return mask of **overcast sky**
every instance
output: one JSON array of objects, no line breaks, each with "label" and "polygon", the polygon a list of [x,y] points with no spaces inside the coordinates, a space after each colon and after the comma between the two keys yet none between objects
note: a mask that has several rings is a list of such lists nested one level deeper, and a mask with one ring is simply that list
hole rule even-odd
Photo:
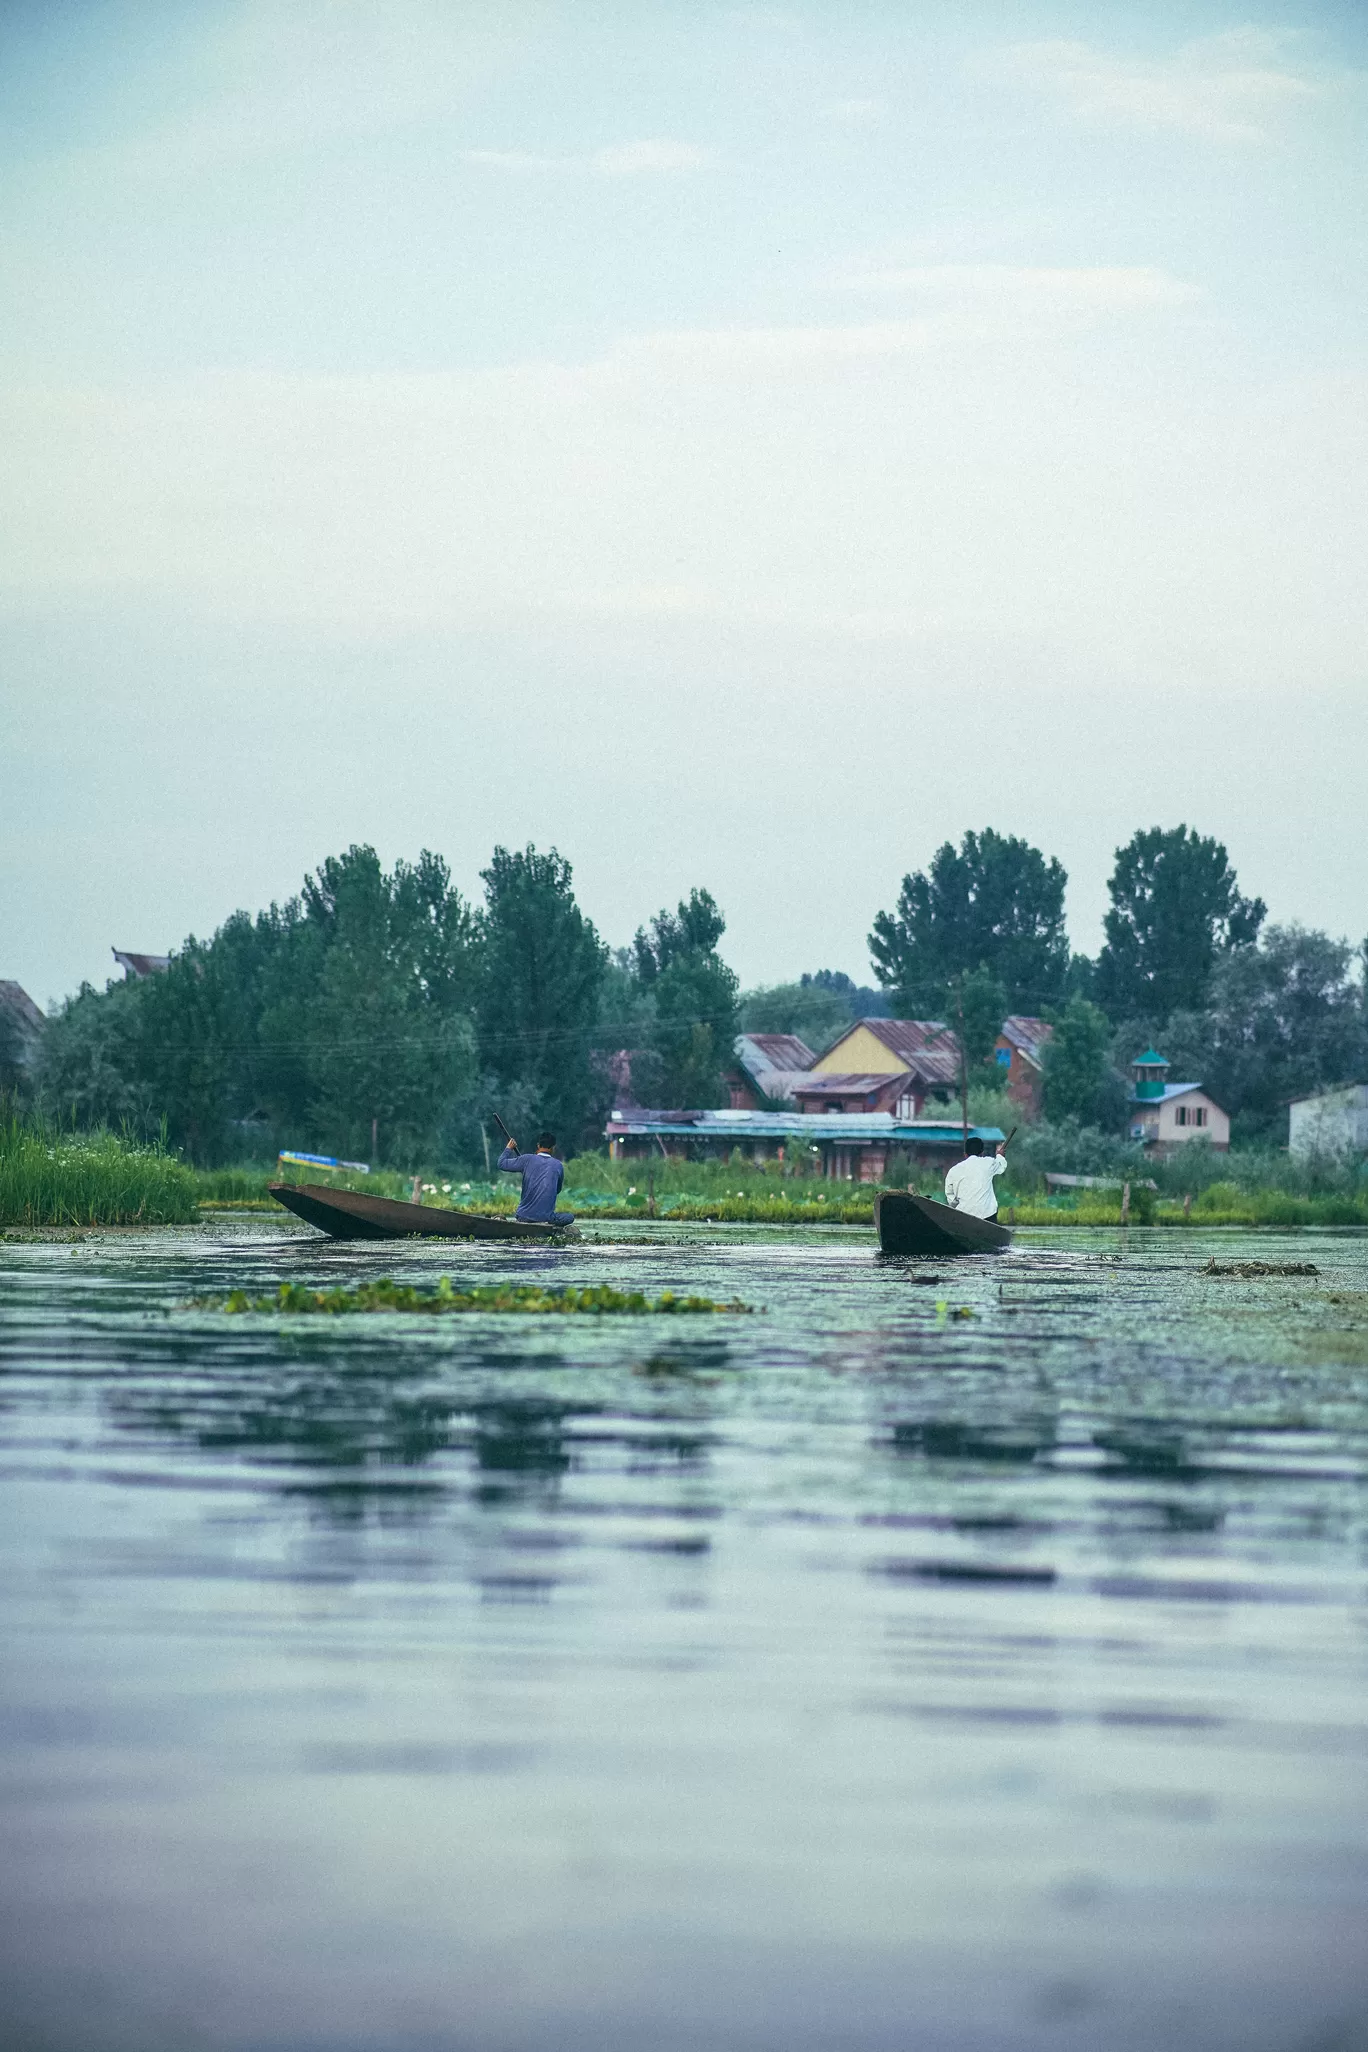
[{"label": "overcast sky", "polygon": [[110,972],[109,946],[159,951],[291,891],[323,855],[367,839],[388,859],[437,847],[470,893],[494,842],[556,844],[573,863],[581,902],[611,943],[698,883],[727,911],[726,953],[748,984],[828,964],[867,979],[866,932],[904,873],[971,826],[1021,833],[1066,863],[1073,944],[1096,948],[1113,850],[1139,826],[1185,822],[1218,835],[1273,915],[1364,935],[1368,777],[1368,10],[1292,3],[1254,17],[1215,5],[602,5],[5,3],[0,39],[0,963],[43,1003]]}]

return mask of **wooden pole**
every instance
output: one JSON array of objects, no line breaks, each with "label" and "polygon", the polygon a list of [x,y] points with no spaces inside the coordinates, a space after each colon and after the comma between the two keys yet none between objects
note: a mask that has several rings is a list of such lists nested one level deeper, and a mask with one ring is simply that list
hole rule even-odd
[{"label": "wooden pole", "polygon": [[1121,1206],[1121,1223],[1124,1227],[1129,1221],[1131,1184],[1127,1180],[1123,1185],[1123,1190]]},{"label": "wooden pole", "polygon": [[967,1055],[964,1034],[963,982],[961,977],[957,993],[962,1110],[962,1142],[966,1155],[969,1133]]}]

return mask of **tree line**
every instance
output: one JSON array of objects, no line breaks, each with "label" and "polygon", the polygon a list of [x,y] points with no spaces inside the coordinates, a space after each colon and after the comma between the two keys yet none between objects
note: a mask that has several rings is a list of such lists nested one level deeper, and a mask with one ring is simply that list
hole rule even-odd
[{"label": "tree line", "polygon": [[405,1166],[435,1159],[480,1162],[498,1109],[523,1139],[549,1125],[570,1149],[598,1139],[616,1082],[610,1057],[630,1033],[646,1082],[664,1103],[718,1103],[736,1032],[737,979],[716,954],[726,921],[705,890],[642,927],[632,947],[612,955],[575,899],[571,865],[555,850],[497,848],[482,875],[484,902],[470,904],[453,884],[447,864],[431,850],[386,872],[373,847],[356,846],[323,862],[286,904],[232,915],[208,941],[190,936],[161,975],[82,989],[48,1022],[34,1086],[43,1111],[61,1122],[166,1134],[195,1161],[216,1162],[285,1145]]},{"label": "tree line", "polygon": [[891,909],[876,913],[869,938],[874,985],[826,969],[744,997],[720,951],[726,919],[705,888],[642,923],[630,947],[610,951],[576,901],[570,864],[556,851],[494,849],[478,904],[461,896],[442,857],[428,851],[387,871],[368,845],[325,860],[286,904],[232,915],[207,941],[188,937],[163,975],[83,989],[48,1022],[33,1089],[45,1113],[64,1122],[166,1134],[193,1159],[211,1163],[290,1145],[396,1165],[482,1161],[497,1109],[521,1135],[548,1124],[568,1149],[597,1143],[614,1097],[671,1107],[723,1105],[736,1031],[795,1032],[820,1050],[857,1017],[877,1013],[949,1020],[979,1075],[1007,1015],[1045,1016],[1054,1027],[1044,1074],[1046,1116],[1117,1132],[1126,1120],[1126,1065],[1154,1041],[1184,1080],[1200,1080],[1234,1116],[1239,1138],[1276,1138],[1288,1097],[1368,1074],[1368,1028],[1357,950],[1318,931],[1266,924],[1266,906],[1242,894],[1223,845],[1184,827],[1140,831],[1115,856],[1103,947],[1095,959],[1071,951],[1064,924],[1065,869],[1026,841],[985,829],[939,849],[926,869],[906,874]]},{"label": "tree line", "polygon": [[[1071,950],[1064,925],[1065,870],[1026,841],[987,830],[941,846],[926,870],[906,874],[892,909],[877,913],[869,937],[870,956],[889,1011],[901,1016],[942,1018],[961,1028],[969,1061],[979,1075],[1007,1016],[1043,1016],[1054,1028],[1045,1061],[1044,1106],[1047,1117],[1116,1132],[1126,1122],[1129,1063],[1152,1043],[1170,1059],[1173,1080],[1201,1081],[1233,1117],[1235,1138],[1267,1141],[1283,1137],[1289,1098],[1368,1076],[1368,1014],[1361,972],[1368,950],[1297,925],[1269,925],[1264,901],[1243,895],[1224,845],[1185,826],[1138,831],[1115,855],[1102,948],[1094,959]],[[743,1013],[751,1030],[798,1031],[830,1024],[833,978],[757,993]]]}]

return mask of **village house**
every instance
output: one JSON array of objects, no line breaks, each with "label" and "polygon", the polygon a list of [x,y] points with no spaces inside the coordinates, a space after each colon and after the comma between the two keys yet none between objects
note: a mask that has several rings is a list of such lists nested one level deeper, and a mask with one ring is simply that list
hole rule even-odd
[{"label": "village house", "polygon": [[795,1082],[793,1096],[799,1111],[811,1114],[856,1114],[887,1113],[901,1122],[920,1121],[927,1096],[952,1094],[959,1086],[959,1051],[957,1039],[942,1022],[872,1018],[855,1021]]},{"label": "village house", "polygon": [[1295,1158],[1368,1154],[1368,1083],[1358,1083],[1293,1100],[1289,1106],[1289,1151]]},{"label": "village house", "polygon": [[9,1061],[22,1070],[31,1070],[36,1064],[46,1017],[34,1001],[16,981],[0,978],[0,1066]]},{"label": "village house", "polygon": [[[963,1132],[959,1119],[900,1121],[887,1112],[864,1115],[737,1110],[653,1110],[619,1104],[610,1114],[605,1131],[611,1158],[724,1159],[738,1151],[756,1162],[775,1157],[800,1160],[829,1179],[883,1182],[895,1149],[912,1160],[946,1169],[962,1155]],[[998,1126],[970,1125],[989,1150],[1005,1137]]]},{"label": "village house", "polygon": [[151,975],[165,972],[169,966],[170,955],[164,955],[130,952],[112,948],[115,960],[124,968],[126,981],[141,980]]},{"label": "village house", "polygon": [[[882,1181],[894,1148],[916,1160],[948,1167],[962,1151],[963,1129],[958,1117],[925,1117],[926,1098],[954,1093],[959,1075],[958,1042],[942,1023],[874,1018],[855,1022],[819,1057],[797,1035],[738,1035],[735,1064],[728,1077],[731,1104],[727,1110],[648,1110],[618,1096],[605,1133],[613,1159],[652,1153],[689,1158],[717,1158],[740,1148],[755,1160],[800,1151],[824,1176],[839,1180]],[[1003,1137],[998,1127],[970,1127],[990,1147]]]},{"label": "village house", "polygon": [[735,1062],[727,1077],[731,1110],[756,1110],[768,1105],[794,1103],[794,1083],[813,1066],[814,1052],[795,1034],[740,1034],[735,1041]]},{"label": "village house", "polygon": [[1007,1094],[1029,1120],[1037,1118],[1041,1109],[1044,1051],[1054,1029],[1044,1020],[1030,1015],[1011,1015],[1004,1022],[993,1049],[993,1062],[1005,1075]]},{"label": "village house", "polygon": [[1229,1149],[1230,1117],[1197,1082],[1168,1083],[1169,1061],[1151,1047],[1130,1065],[1133,1080],[1129,1137],[1154,1152],[1166,1152],[1191,1141],[1204,1140],[1223,1152]]}]

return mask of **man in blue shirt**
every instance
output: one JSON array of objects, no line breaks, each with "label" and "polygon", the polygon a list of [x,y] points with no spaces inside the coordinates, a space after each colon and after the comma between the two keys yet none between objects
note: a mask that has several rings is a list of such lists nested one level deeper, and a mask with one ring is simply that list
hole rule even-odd
[{"label": "man in blue shirt", "polygon": [[536,1154],[519,1154],[511,1139],[500,1156],[497,1167],[502,1172],[522,1174],[522,1197],[514,1217],[523,1222],[551,1223],[561,1228],[574,1224],[574,1214],[556,1212],[556,1201],[564,1180],[564,1164],[554,1155],[555,1135],[547,1130],[538,1135]]}]

